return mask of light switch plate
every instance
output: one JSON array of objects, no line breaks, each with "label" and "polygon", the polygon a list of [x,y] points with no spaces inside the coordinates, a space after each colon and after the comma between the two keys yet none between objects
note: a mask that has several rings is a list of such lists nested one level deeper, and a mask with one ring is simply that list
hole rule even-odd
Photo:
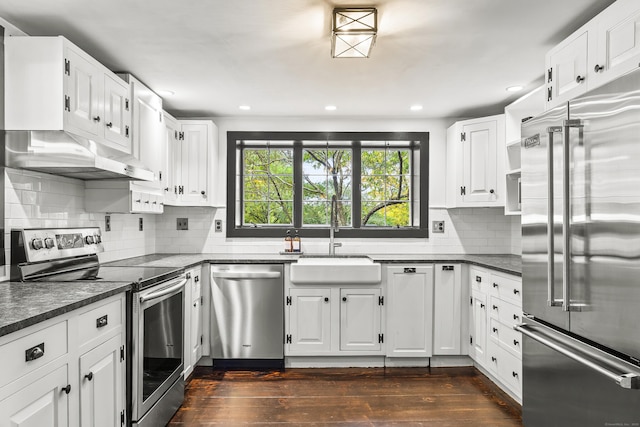
[{"label": "light switch plate", "polygon": [[214,224],[215,230],[215,232],[222,232],[222,220],[218,219],[219,220],[215,220]]},{"label": "light switch plate", "polygon": [[107,232],[111,231],[111,222],[110,215],[106,215],[105,218],[105,232]]},{"label": "light switch plate", "polygon": [[143,218],[141,218],[143,217],[139,218],[139,231],[143,231],[144,228],[143,223]]}]

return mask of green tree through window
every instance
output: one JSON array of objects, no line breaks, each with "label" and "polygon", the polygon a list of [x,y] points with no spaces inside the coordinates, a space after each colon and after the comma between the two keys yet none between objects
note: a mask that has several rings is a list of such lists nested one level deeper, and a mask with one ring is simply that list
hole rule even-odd
[{"label": "green tree through window", "polygon": [[231,236],[283,236],[283,229],[300,229],[302,235],[321,236],[327,233],[330,220],[330,201],[335,194],[338,202],[337,216],[341,229],[341,237],[382,235],[415,237],[426,236],[427,193],[428,133],[322,133],[306,132],[292,133],[280,132],[258,133],[229,132],[228,146],[230,155],[228,161],[230,182],[228,186],[229,217],[235,226],[227,228]]}]

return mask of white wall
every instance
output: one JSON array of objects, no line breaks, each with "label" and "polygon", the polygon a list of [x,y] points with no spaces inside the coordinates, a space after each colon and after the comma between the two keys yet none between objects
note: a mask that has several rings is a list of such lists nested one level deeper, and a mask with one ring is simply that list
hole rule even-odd
[{"label": "white wall", "polygon": [[[513,242],[512,235],[517,220],[519,230],[519,217],[505,217],[502,208],[444,209],[445,199],[446,129],[454,120],[450,119],[419,120],[415,119],[353,119],[257,118],[215,118],[219,131],[219,139],[216,187],[219,200],[224,201],[226,196],[226,135],[228,131],[418,131],[430,133],[430,190],[429,222],[436,220],[445,220],[445,234],[433,234],[427,239],[352,239],[342,240],[343,246],[338,252],[347,253],[511,253],[514,246],[519,246],[519,242]],[[158,218],[156,245],[158,252],[173,253],[207,252],[214,253],[277,253],[283,248],[283,239],[258,239],[226,238],[224,233],[215,233],[213,225],[214,219],[221,219],[226,229],[226,210],[222,208],[189,208],[165,207],[165,214]],[[303,240],[303,250],[307,253],[326,253],[328,249],[327,239],[310,239]],[[189,218],[189,231],[176,231],[176,220],[179,216]],[[339,232],[335,237],[341,241]]]}]

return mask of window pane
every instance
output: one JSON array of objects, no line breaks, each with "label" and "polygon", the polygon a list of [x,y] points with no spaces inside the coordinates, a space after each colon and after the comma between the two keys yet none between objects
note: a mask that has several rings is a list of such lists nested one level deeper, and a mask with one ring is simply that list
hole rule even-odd
[{"label": "window pane", "polygon": [[325,202],[305,202],[303,206],[303,223],[306,225],[325,225],[329,224],[329,204]]},{"label": "window pane", "polygon": [[259,150],[248,149],[244,151],[244,174],[247,175],[253,174],[268,173],[268,151],[263,149]]},{"label": "window pane", "polygon": [[276,149],[278,150],[270,149],[269,152],[269,173],[277,175],[293,175],[293,151],[289,149]]},{"label": "window pane", "polygon": [[244,200],[250,200],[255,201],[266,200],[268,197],[268,179],[267,175],[250,175],[244,177],[244,183],[243,194]]},{"label": "window pane", "polygon": [[363,149],[361,153],[361,171],[362,175],[383,175],[385,172],[383,168],[384,166],[385,150],[365,150]]},{"label": "window pane", "polygon": [[[284,200],[293,201],[293,176],[270,176],[269,183],[269,189],[268,198],[271,200]],[[246,196],[245,199],[250,200]]]},{"label": "window pane", "polygon": [[386,184],[385,189],[386,193],[384,199],[387,200],[409,200],[410,182],[406,176],[388,176],[386,180]]},{"label": "window pane", "polygon": [[385,199],[385,176],[364,176],[363,174],[361,185],[362,201],[379,201]]},{"label": "window pane", "polygon": [[410,172],[409,165],[409,150],[388,150],[386,156],[386,162],[385,173],[389,175],[397,175],[406,174]]},{"label": "window pane", "polygon": [[304,178],[303,190],[303,194],[304,200],[327,200],[327,179],[325,175],[318,176],[314,175],[305,175]]},{"label": "window pane", "polygon": [[362,226],[386,226],[385,215],[385,204],[378,202],[362,202],[362,216],[361,220]]},{"label": "window pane", "polygon": [[386,225],[393,227],[397,226],[404,227],[410,225],[410,207],[409,203],[399,203],[391,205],[386,208]]},{"label": "window pane", "polygon": [[245,202],[243,205],[243,225],[247,225],[268,224],[268,202]]},{"label": "window pane", "polygon": [[293,202],[288,202],[279,201],[275,202],[269,202],[269,220],[268,224],[273,225],[289,225],[293,224]]}]

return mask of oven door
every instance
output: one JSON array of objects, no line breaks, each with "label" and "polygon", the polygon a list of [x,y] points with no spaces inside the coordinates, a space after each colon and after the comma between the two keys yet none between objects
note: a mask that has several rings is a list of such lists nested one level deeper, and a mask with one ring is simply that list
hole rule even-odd
[{"label": "oven door", "polygon": [[[182,403],[183,395],[175,391],[176,381],[182,386],[183,357],[184,287],[187,281],[184,275],[177,278],[163,282],[133,294],[132,309],[132,364],[131,368],[132,418],[135,424],[143,425],[142,420],[152,407],[167,394],[167,400],[158,405],[159,411],[165,413],[171,411],[169,418]],[[149,414],[148,419],[157,419],[155,415]]]}]

